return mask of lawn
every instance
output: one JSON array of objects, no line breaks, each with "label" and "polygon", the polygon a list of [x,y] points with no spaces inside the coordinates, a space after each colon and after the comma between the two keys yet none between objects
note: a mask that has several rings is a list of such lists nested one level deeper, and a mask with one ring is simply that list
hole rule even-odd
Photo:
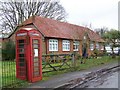
[{"label": "lawn", "polygon": [[[70,64],[72,68],[70,68],[66,65],[65,65],[61,68],[68,68],[68,69],[53,71],[54,72],[43,73],[43,80],[47,80],[54,75],[62,74],[68,72],[75,71],[79,71],[94,67],[99,65],[108,64],[106,63],[118,62],[116,61],[120,60],[120,56],[115,58],[115,59],[112,58],[108,56],[103,56],[103,57],[96,59],[97,58],[86,59],[86,63],[84,64],[79,63],[81,62],[81,59],[77,60],[76,59],[76,63],[75,67],[76,66],[75,68],[74,66],[71,62],[73,61],[68,61],[68,64]],[[21,81],[23,80],[16,79],[16,70],[15,68],[16,66],[14,61],[2,61],[2,68],[4,69],[3,71],[0,67],[0,71],[2,72],[2,84],[5,85],[9,85],[11,84],[15,87],[19,87],[30,84],[25,81]],[[57,63],[55,64],[55,63],[50,65],[55,66],[61,65],[61,63]],[[51,68],[47,68],[43,69],[43,71],[51,70],[49,69]]]}]

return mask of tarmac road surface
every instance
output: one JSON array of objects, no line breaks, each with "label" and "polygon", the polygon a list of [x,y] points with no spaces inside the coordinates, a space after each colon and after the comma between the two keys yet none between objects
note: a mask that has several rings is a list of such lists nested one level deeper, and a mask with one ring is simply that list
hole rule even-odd
[{"label": "tarmac road surface", "polygon": [[[49,80],[43,81],[38,82],[30,84],[27,88],[54,88],[59,87],[59,86],[68,82],[71,80],[73,80],[77,78],[83,77],[87,74],[94,71],[94,72],[101,69],[111,67],[118,65],[118,62],[113,62],[115,63],[110,63],[108,64],[95,67],[91,68],[87,70],[79,71],[71,72],[59,75],[56,75],[50,78]],[[101,85],[101,82],[99,85],[99,83],[100,82],[98,78],[98,84],[97,85],[94,80],[92,83],[94,84],[90,85],[92,84],[88,84],[88,88],[91,87],[89,88],[95,87],[93,88],[97,87],[95,88],[107,87],[111,87],[109,86],[114,87],[118,87],[118,74],[117,72],[112,74],[108,77],[108,76],[103,77],[103,80],[107,81],[103,83],[105,84]]]},{"label": "tarmac road surface", "polygon": [[80,87],[85,88],[119,88],[118,84],[119,86],[118,82],[119,84],[118,80],[120,79],[119,76],[120,70],[115,72],[114,72],[103,75],[102,76],[102,77],[97,78],[90,81],[89,81],[83,85],[81,86],[76,87],[78,88],[82,88]]}]

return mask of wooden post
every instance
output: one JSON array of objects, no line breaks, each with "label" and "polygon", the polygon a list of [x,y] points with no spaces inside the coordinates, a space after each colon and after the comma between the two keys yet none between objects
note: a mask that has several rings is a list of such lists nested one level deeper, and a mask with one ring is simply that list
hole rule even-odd
[{"label": "wooden post", "polygon": [[75,62],[75,55],[73,53],[72,55],[73,67],[75,68],[76,67]]}]

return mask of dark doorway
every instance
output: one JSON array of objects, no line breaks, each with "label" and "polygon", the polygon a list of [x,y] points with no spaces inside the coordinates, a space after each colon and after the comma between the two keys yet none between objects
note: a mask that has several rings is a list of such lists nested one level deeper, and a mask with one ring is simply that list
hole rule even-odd
[{"label": "dark doorway", "polygon": [[83,43],[82,48],[82,57],[85,58],[87,57],[87,44],[85,43]]}]

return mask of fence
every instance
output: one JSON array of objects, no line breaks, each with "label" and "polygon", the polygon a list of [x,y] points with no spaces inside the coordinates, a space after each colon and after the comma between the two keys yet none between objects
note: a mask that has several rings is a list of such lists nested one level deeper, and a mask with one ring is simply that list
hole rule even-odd
[{"label": "fence", "polygon": [[6,60],[2,61],[2,70],[1,69],[0,71],[2,71],[2,89],[3,88],[9,87],[10,88],[21,86],[22,86],[26,83],[28,82],[24,81],[23,81],[16,78],[16,65],[15,61],[11,60]]},{"label": "fence", "polygon": [[[75,65],[75,58],[74,54],[61,54],[57,55],[43,55],[42,58],[42,68],[43,74],[46,73],[60,70],[67,69],[72,69]],[[10,88],[11,86],[11,88],[16,87],[21,87],[25,85],[27,85],[27,81],[20,80],[16,78],[16,65],[15,61],[11,60],[5,60],[1,62],[0,63],[2,63],[2,69],[0,68],[2,70],[0,70],[2,73],[2,86],[3,88],[8,87]]]},{"label": "fence", "polygon": [[72,66],[74,59],[72,54],[60,54],[58,55],[43,55],[42,63],[43,61],[42,65],[43,67],[42,71],[43,69],[43,73],[55,71],[61,70],[65,69],[72,68],[73,64]]}]

